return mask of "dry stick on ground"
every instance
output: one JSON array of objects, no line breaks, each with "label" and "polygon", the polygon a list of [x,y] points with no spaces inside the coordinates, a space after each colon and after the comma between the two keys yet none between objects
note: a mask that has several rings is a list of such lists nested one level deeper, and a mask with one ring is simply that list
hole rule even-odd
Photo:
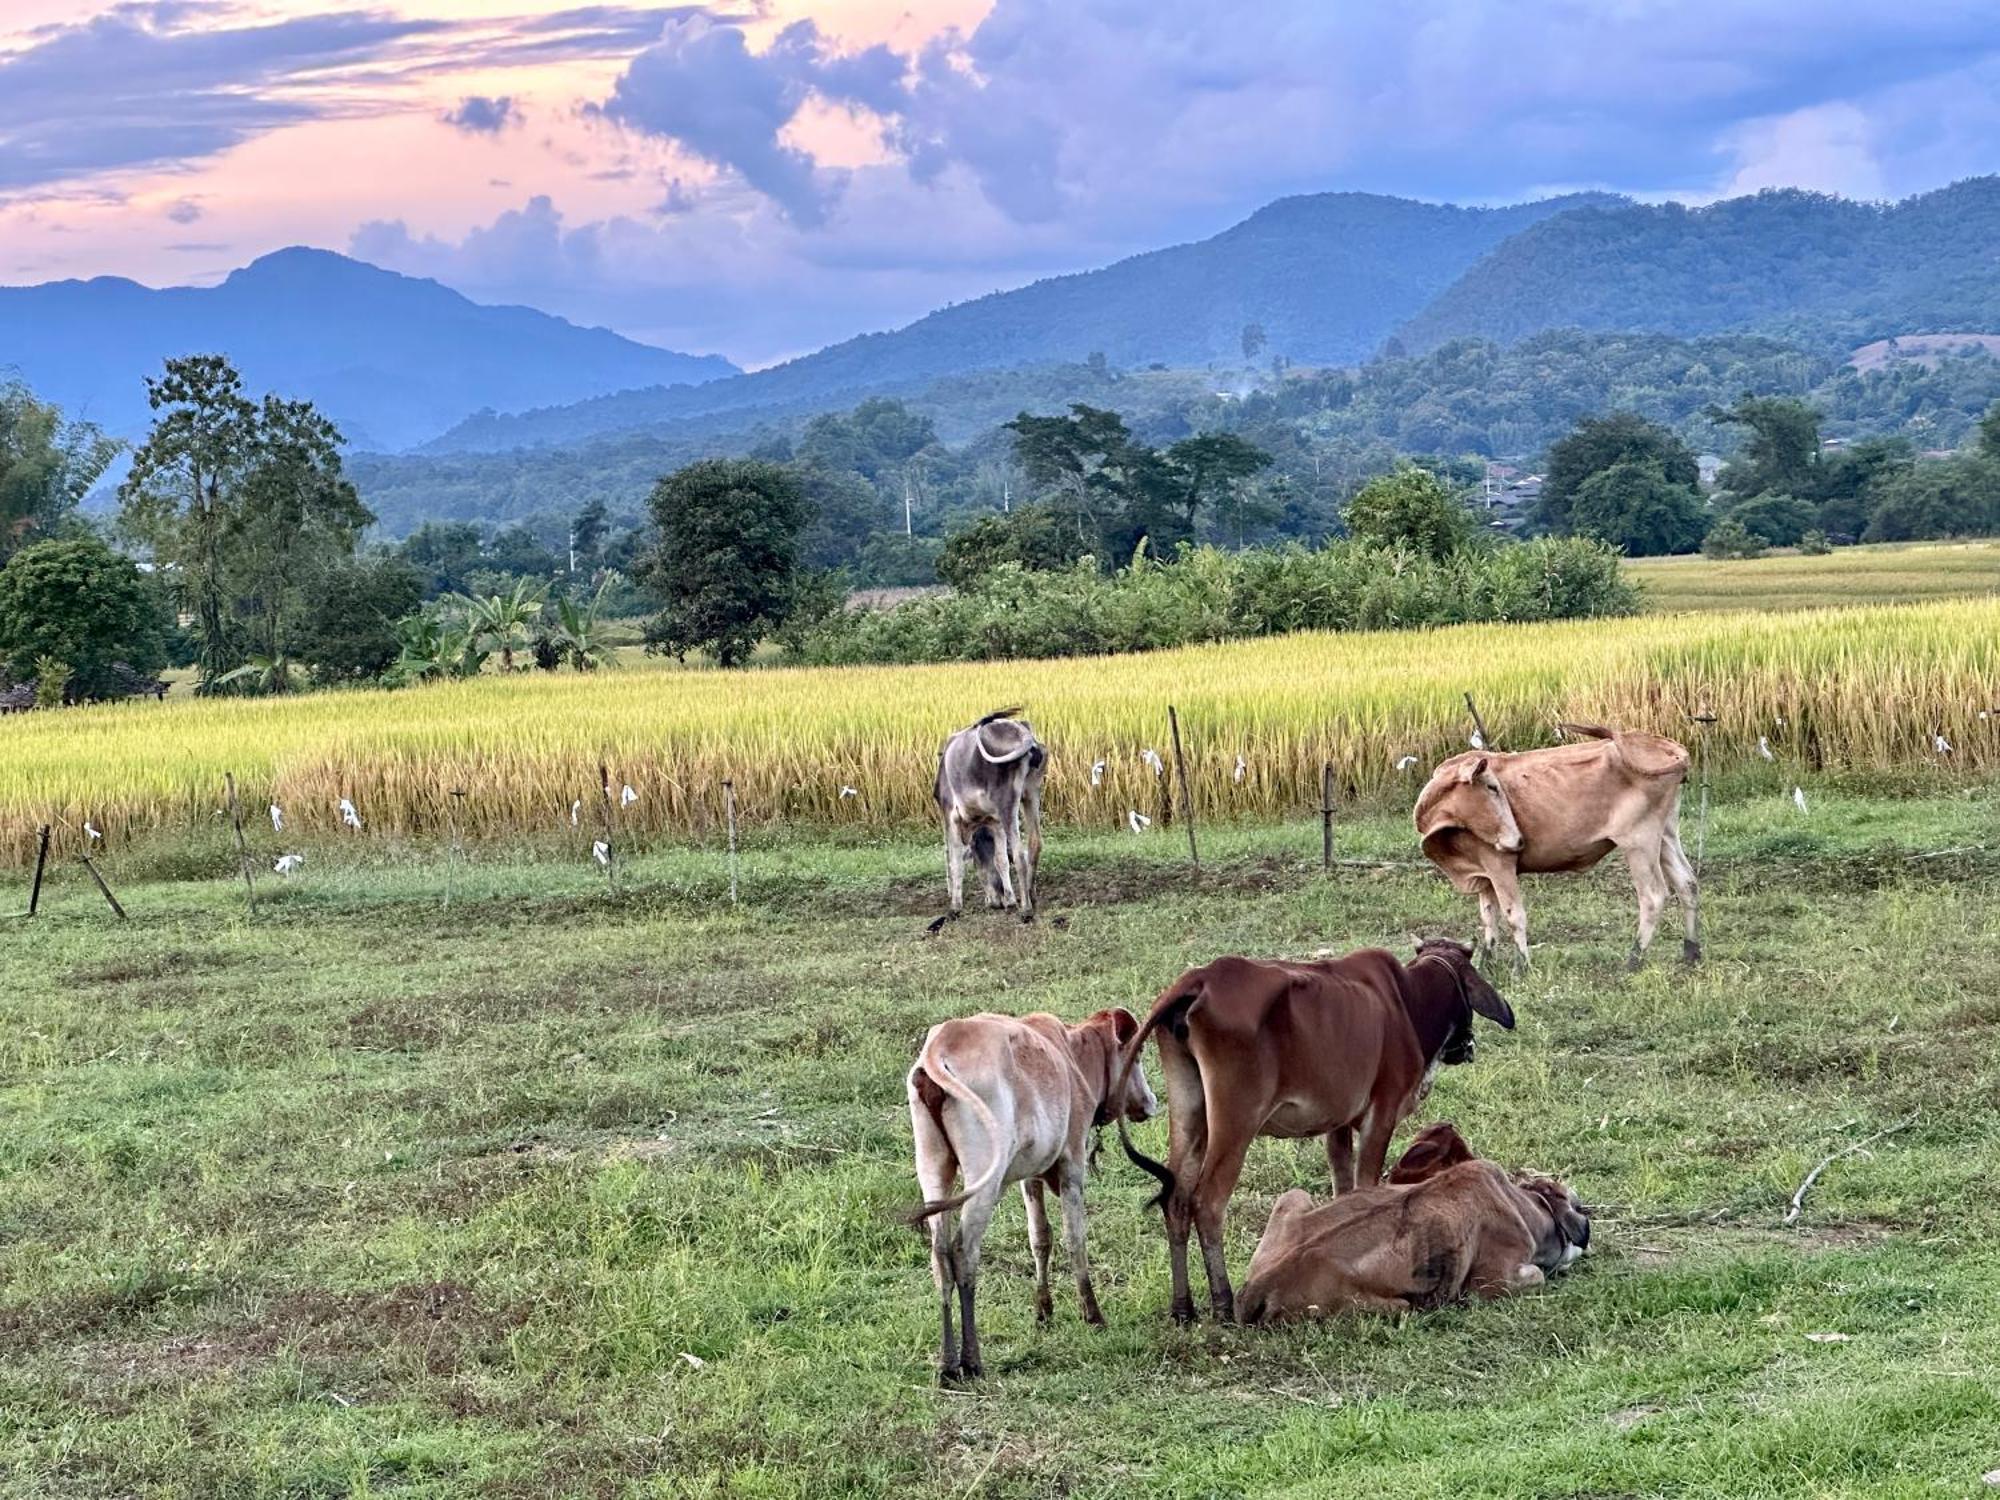
[{"label": "dry stick on ground", "polygon": [[113,911],[120,920],[128,920],[127,914],[96,865],[87,853],[79,853],[79,859],[90,874]]},{"label": "dry stick on ground", "polygon": [[250,914],[254,917],[256,913],[256,901],[251,866],[235,782],[232,773],[225,773],[225,785],[239,853],[239,861],[246,889]]},{"label": "dry stick on ground", "polygon": [[1823,1158],[1803,1180],[1792,1197],[1789,1209],[1783,1221],[1786,1225],[1795,1222],[1801,1214],[1805,1196],[1825,1168],[1841,1158],[1864,1151],[1866,1147],[1887,1136],[1908,1128],[1918,1119],[1919,1111],[1913,1111],[1902,1120]]},{"label": "dry stick on ground", "polygon": [[600,810],[606,854],[605,863],[608,886],[614,895],[618,893],[617,870],[618,853],[616,849],[612,815],[612,799],[607,762],[599,761],[600,795]]},{"label": "dry stick on ground", "polygon": [[1196,840],[1194,807],[1183,753],[1176,708],[1169,704],[1170,731],[1178,780],[1180,787],[1191,862],[1198,871],[1200,863]]},{"label": "dry stick on ground", "polygon": [[27,916],[31,918],[37,915],[52,834],[50,825],[41,825],[39,832],[38,853],[33,878]]}]

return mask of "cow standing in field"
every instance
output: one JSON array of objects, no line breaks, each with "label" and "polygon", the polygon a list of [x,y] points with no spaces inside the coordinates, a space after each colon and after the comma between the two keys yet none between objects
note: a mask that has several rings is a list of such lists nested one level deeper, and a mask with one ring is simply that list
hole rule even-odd
[{"label": "cow standing in field", "polygon": [[1482,923],[1482,958],[1497,942],[1496,913],[1506,917],[1522,964],[1528,961],[1527,917],[1518,879],[1520,874],[1588,870],[1615,847],[1623,851],[1638,899],[1638,935],[1630,963],[1635,969],[1654,937],[1670,886],[1682,905],[1685,924],[1684,959],[1692,964],[1700,959],[1697,884],[1678,830],[1679,799],[1690,761],[1684,746],[1658,735],[1566,723],[1564,732],[1584,737],[1580,742],[1520,753],[1465,752],[1442,762],[1419,795],[1413,819],[1425,854],[1460,890],[1478,896]]},{"label": "cow standing in field", "polygon": [[1013,717],[1019,708],[992,713],[953,735],[942,746],[934,793],[944,828],[950,917],[959,916],[963,906],[964,862],[968,849],[983,873],[989,907],[1017,906],[1024,922],[1034,917],[1033,885],[1041,848],[1041,798],[1048,754],[1027,722]]},{"label": "cow standing in field", "polygon": [[1134,1068],[1147,1036],[1155,1038],[1169,1095],[1170,1153],[1165,1166],[1135,1150],[1122,1123],[1119,1131],[1127,1156],[1158,1181],[1170,1248],[1175,1320],[1193,1319],[1186,1258],[1190,1226],[1199,1235],[1213,1314],[1221,1322],[1233,1318],[1234,1300],[1224,1255],[1223,1218],[1251,1143],[1258,1135],[1285,1138],[1325,1136],[1334,1191],[1344,1193],[1378,1184],[1394,1128],[1425,1098],[1438,1066],[1468,1062],[1474,1055],[1473,1016],[1481,1015],[1511,1030],[1512,1009],[1471,964],[1471,949],[1445,939],[1428,939],[1407,964],[1385,950],[1369,948],[1332,961],[1262,962],[1233,956],[1190,971],[1165,988],[1125,1049],[1121,1067]]},{"label": "cow standing in field", "polygon": [[[1139,1030],[1135,1018],[1123,1008],[1100,1011],[1075,1027],[1051,1015],[978,1015],[933,1026],[906,1081],[919,1182],[927,1200],[912,1221],[930,1221],[933,1272],[941,1303],[940,1379],[946,1383],[982,1374],[974,1297],[983,1236],[1006,1185],[1020,1182],[1037,1278],[1037,1321],[1052,1316],[1049,1282],[1051,1238],[1044,1199],[1046,1187],[1059,1194],[1067,1248],[1086,1322],[1102,1325],[1086,1257],[1083,1189],[1090,1159],[1089,1133],[1111,1120],[1149,1119],[1159,1108],[1142,1069],[1118,1071],[1122,1047]],[[945,1196],[962,1169],[966,1187],[955,1196]],[[958,1301],[959,1330],[954,1338],[953,1297]]]}]

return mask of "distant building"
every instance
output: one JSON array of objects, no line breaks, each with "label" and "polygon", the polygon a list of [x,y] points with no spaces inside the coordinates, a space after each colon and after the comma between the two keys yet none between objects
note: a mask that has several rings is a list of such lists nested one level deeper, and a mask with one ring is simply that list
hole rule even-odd
[{"label": "distant building", "polygon": [[1718,455],[1711,453],[1704,453],[1697,456],[1698,481],[1703,488],[1713,488],[1725,461]]}]

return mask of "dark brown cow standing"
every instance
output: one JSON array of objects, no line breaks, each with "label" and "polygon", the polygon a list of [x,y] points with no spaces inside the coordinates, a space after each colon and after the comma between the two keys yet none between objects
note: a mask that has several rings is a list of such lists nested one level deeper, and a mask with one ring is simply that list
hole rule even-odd
[{"label": "dark brown cow standing", "polygon": [[1156,1040],[1169,1093],[1170,1155],[1165,1166],[1136,1151],[1119,1122],[1127,1156],[1159,1181],[1172,1262],[1174,1318],[1185,1322],[1194,1316],[1186,1269],[1190,1224],[1200,1236],[1213,1316],[1226,1322],[1233,1317],[1233,1297],[1223,1249],[1223,1217],[1253,1138],[1326,1136],[1334,1192],[1351,1191],[1358,1180],[1368,1187],[1379,1181],[1394,1128],[1423,1099],[1438,1066],[1472,1060],[1474,1012],[1512,1029],[1514,1013],[1473,966],[1468,947],[1431,938],[1407,965],[1385,950],[1370,948],[1333,960],[1271,962],[1229,957],[1187,972],[1164,990],[1123,1054],[1121,1068],[1133,1068],[1148,1035]]}]

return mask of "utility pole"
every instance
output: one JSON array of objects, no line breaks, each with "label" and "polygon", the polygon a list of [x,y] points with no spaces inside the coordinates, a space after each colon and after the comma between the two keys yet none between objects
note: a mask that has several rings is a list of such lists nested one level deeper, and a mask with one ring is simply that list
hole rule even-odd
[{"label": "utility pole", "polygon": [[906,536],[913,536],[913,499],[910,481],[906,472],[904,487],[904,497],[906,532]]}]

